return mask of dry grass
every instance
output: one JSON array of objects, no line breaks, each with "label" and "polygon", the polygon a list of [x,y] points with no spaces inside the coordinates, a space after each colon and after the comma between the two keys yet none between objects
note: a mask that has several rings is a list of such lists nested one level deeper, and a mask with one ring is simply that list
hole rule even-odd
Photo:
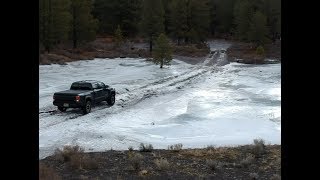
[{"label": "dry grass", "polygon": [[272,180],[281,180],[281,176],[277,174],[273,174],[271,178],[269,179]]},{"label": "dry grass", "polygon": [[256,173],[250,173],[249,175],[250,179],[255,180],[259,179],[259,175]]},{"label": "dry grass", "polygon": [[71,157],[73,156],[77,156],[83,154],[84,151],[85,150],[77,145],[75,146],[71,146],[67,145],[68,146],[64,146],[62,150],[58,149],[55,150],[55,155],[54,153],[55,157],[59,160],[62,160],[63,162],[67,162],[71,161]]},{"label": "dry grass", "polygon": [[239,151],[238,151],[235,149],[230,149],[223,147],[219,148],[216,148],[214,153],[215,157],[216,155],[218,160],[219,159],[230,162],[233,162],[240,156]]},{"label": "dry grass", "polygon": [[218,161],[210,159],[208,160],[206,160],[206,165],[210,168],[208,169],[215,170],[219,167],[217,166],[219,166]]},{"label": "dry grass", "polygon": [[215,159],[227,161],[232,162],[234,162],[240,155],[238,151],[234,149],[226,148],[222,147],[218,148],[212,148],[208,147],[210,148],[200,149],[184,150],[180,153],[183,155],[198,157],[214,157]]},{"label": "dry grass", "polygon": [[47,166],[42,163],[39,163],[39,180],[61,180],[61,177],[55,172],[53,168]]},{"label": "dry grass", "polygon": [[146,170],[142,170],[139,172],[139,176],[144,176],[148,174],[148,171]]},{"label": "dry grass", "polygon": [[169,167],[169,162],[166,160],[168,159],[162,158],[158,159],[156,159],[155,162],[156,165],[159,170],[164,171],[162,170],[167,170]]},{"label": "dry grass", "polygon": [[96,160],[85,156],[84,149],[77,145],[75,146],[64,146],[62,150],[58,149],[55,152],[55,156],[57,160],[61,160],[60,161],[69,163],[70,166],[75,169],[96,169],[98,168],[98,164]]},{"label": "dry grass", "polygon": [[128,156],[129,161],[132,167],[136,170],[140,170],[142,162],[144,158],[140,153],[133,153],[129,151]]},{"label": "dry grass", "polygon": [[212,159],[208,159],[207,161],[206,159],[206,164],[209,168],[209,169],[213,170],[220,169],[223,167],[231,166],[229,165],[231,164],[224,162],[223,162],[216,160]]},{"label": "dry grass", "polygon": [[[66,162],[63,161],[62,152],[69,152],[64,154],[70,154],[71,149],[78,149],[76,148],[66,148],[61,150],[62,161],[58,161],[52,156],[44,159],[40,161],[53,168],[58,172],[61,178],[68,179],[70,178],[81,179],[83,175],[83,179],[92,179],[104,177],[109,177],[116,180],[120,174],[124,174],[122,178],[125,179],[137,177],[139,179],[152,179],[161,176],[183,177],[185,179],[191,178],[196,179],[200,175],[206,178],[213,176],[218,179],[222,179],[228,175],[235,178],[246,179],[255,179],[257,175],[253,174],[249,177],[250,173],[258,173],[259,178],[276,180],[281,179],[281,169],[280,162],[281,146],[277,145],[266,145],[266,153],[260,158],[256,158],[252,153],[253,142],[251,145],[247,145],[235,147],[210,147],[199,149],[182,149],[177,153],[170,150],[166,150],[160,149],[154,150],[150,153],[143,153],[136,150],[130,151],[110,151],[99,153],[83,153],[82,159],[76,156],[71,156],[70,160]],[[89,170],[97,168],[97,170]],[[171,148],[174,149],[174,144]],[[74,164],[72,169],[71,164]],[[231,161],[232,158],[236,160]]]},{"label": "dry grass", "polygon": [[197,157],[202,157],[206,155],[206,152],[200,149],[192,149],[194,150],[189,150],[185,153],[188,155],[194,156]]},{"label": "dry grass", "polygon": [[71,156],[70,157],[70,166],[75,169],[83,169],[82,163],[83,155],[83,154],[78,153],[80,154],[75,154]]},{"label": "dry grass", "polygon": [[254,161],[254,156],[250,154],[250,155],[247,156],[247,157],[240,161],[241,168],[242,167],[247,167],[251,165]]},{"label": "dry grass", "polygon": [[83,156],[82,162],[81,162],[84,169],[90,169],[90,170],[94,169],[98,169],[99,167],[98,162],[97,164],[97,160],[90,158],[85,156],[84,158]]}]

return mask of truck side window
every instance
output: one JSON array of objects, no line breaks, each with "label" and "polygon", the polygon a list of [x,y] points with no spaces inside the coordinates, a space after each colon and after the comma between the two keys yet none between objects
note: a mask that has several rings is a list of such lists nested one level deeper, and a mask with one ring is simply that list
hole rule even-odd
[{"label": "truck side window", "polygon": [[93,88],[94,89],[98,89],[99,88],[97,83],[93,83],[95,84],[92,84]]},{"label": "truck side window", "polygon": [[102,87],[100,88],[105,88],[106,87],[104,83],[100,82],[99,85]]}]

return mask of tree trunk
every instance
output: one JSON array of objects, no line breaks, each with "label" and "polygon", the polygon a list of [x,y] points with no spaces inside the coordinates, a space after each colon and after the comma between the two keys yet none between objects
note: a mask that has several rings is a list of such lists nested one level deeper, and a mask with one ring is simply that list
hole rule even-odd
[{"label": "tree trunk", "polygon": [[76,48],[77,46],[77,41],[76,28],[76,24],[75,20],[76,22],[75,8],[74,6],[73,9],[73,48]]},{"label": "tree trunk", "polygon": [[45,49],[47,52],[48,53],[50,53],[50,47],[48,46],[46,46]]},{"label": "tree trunk", "polygon": [[52,20],[52,11],[51,0],[49,0],[49,19],[48,28],[48,32],[47,36],[48,40],[47,42],[48,42],[46,49],[49,54],[50,52],[50,50],[52,41],[51,37],[52,39],[52,35],[51,32],[53,27],[52,26],[53,21]]},{"label": "tree trunk", "polygon": [[188,44],[189,40],[189,38],[187,37],[185,37],[185,43]]},{"label": "tree trunk", "polygon": [[77,41],[75,37],[73,40],[73,48],[77,48]]},{"label": "tree trunk", "polygon": [[152,36],[150,36],[149,43],[150,43],[149,46],[150,46],[149,51],[151,54],[152,50]]},{"label": "tree trunk", "polygon": [[163,60],[161,60],[160,67],[161,68],[163,68]]}]

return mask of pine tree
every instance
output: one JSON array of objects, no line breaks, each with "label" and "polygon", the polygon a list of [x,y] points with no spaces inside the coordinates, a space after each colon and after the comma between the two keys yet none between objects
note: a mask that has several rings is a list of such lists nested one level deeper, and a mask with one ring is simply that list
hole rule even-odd
[{"label": "pine tree", "polygon": [[163,7],[162,2],[161,0],[144,0],[143,7],[143,15],[141,25],[142,23],[142,30],[149,40],[149,44],[150,48],[149,49],[151,53],[152,51],[152,47],[154,38],[158,36],[160,33],[164,32],[164,11]]},{"label": "pine tree", "polygon": [[96,32],[98,27],[98,20],[93,18],[91,14],[92,5],[92,1],[90,0],[71,0],[71,4],[72,24],[72,31],[71,31],[73,43],[73,48],[77,48],[78,44],[84,41],[90,41],[95,39]]},{"label": "pine tree", "polygon": [[139,29],[138,24],[141,20],[141,16],[142,0],[94,0],[94,6],[93,13],[94,17],[98,19],[100,24],[99,29],[99,33],[106,33],[113,34],[115,29],[117,28],[117,25],[120,25],[124,36],[132,37],[137,35]]},{"label": "pine tree", "polygon": [[118,25],[117,29],[115,31],[114,35],[116,46],[117,47],[118,47],[122,44],[123,40],[123,37],[122,32],[119,25]]},{"label": "pine tree", "polygon": [[71,15],[69,11],[70,4],[70,0],[40,0],[39,3],[39,38],[40,42],[45,48],[48,52],[53,48],[56,44],[68,39],[68,34],[70,30],[70,27]]},{"label": "pine tree", "polygon": [[178,40],[179,45],[182,38],[186,43],[191,42],[191,43],[196,42],[204,41],[207,36],[209,32],[210,20],[210,15],[209,0],[173,0],[170,5],[171,11],[170,21],[169,25],[170,35],[174,38]]},{"label": "pine tree", "polygon": [[267,23],[270,28],[270,36],[273,41],[278,38],[280,37],[281,31],[281,0],[266,0],[265,7],[266,8],[265,10],[267,18]]},{"label": "pine tree", "polygon": [[172,2],[174,2],[177,0],[162,0],[162,2],[164,9],[164,30],[165,34],[169,34],[170,32],[170,22],[171,14],[177,10],[179,9],[172,9],[171,6]]},{"label": "pine tree", "polygon": [[[210,14],[209,1],[207,0],[189,0],[189,16],[188,14],[189,22],[189,31],[194,30],[194,32],[190,32],[189,34],[196,34],[196,36],[192,36],[192,41],[196,43],[199,42],[205,41],[207,37],[209,32],[210,22]],[[187,42],[191,37],[187,37]]]},{"label": "pine tree", "polygon": [[250,21],[253,14],[253,10],[252,6],[249,2],[248,0],[237,0],[234,7],[234,16],[235,30],[235,34],[238,39],[243,41],[247,41],[248,39],[248,32],[250,24]]},{"label": "pine tree", "polygon": [[69,11],[71,3],[71,1],[69,0],[52,0],[53,4],[53,10],[52,8],[53,14],[53,21],[54,23],[52,33],[53,31],[53,37],[56,43],[67,40],[68,38],[68,33],[70,32],[71,28],[70,24],[71,22],[71,15]]},{"label": "pine tree", "polygon": [[120,0],[122,1],[118,1],[121,3],[119,7],[120,11],[119,12],[120,26],[122,27],[123,33],[125,36],[132,37],[138,34],[139,27],[138,26],[138,25],[141,20],[142,2],[144,1],[140,0],[129,0],[131,1],[125,0]]},{"label": "pine tree", "polygon": [[163,65],[170,65],[170,63],[172,59],[172,50],[170,45],[169,42],[168,38],[162,33],[161,33],[158,38],[157,38],[153,55],[153,60],[155,64],[160,64],[160,68],[163,68]]},{"label": "pine tree", "polygon": [[44,46],[46,51],[50,51],[52,45],[51,40],[51,35],[49,29],[50,29],[52,25],[51,26],[52,21],[49,20],[51,20],[51,16],[49,13],[49,9],[51,2],[50,4],[49,0],[40,0],[39,3],[39,37],[40,43]]},{"label": "pine tree", "polygon": [[120,23],[115,21],[115,19],[116,19],[114,14],[116,11],[115,7],[116,7],[115,3],[119,1],[115,0],[95,0],[93,4],[93,8],[92,13],[95,18],[99,20],[99,23],[98,32],[102,34],[107,33],[112,34],[115,28],[113,26]]},{"label": "pine tree", "polygon": [[233,7],[234,9],[235,0],[211,0],[210,5],[213,10],[212,13],[214,14],[210,16],[212,17],[211,21],[212,21],[211,25],[214,28],[215,32],[224,33],[230,33],[233,23]]},{"label": "pine tree", "polygon": [[213,35],[214,35],[217,29],[217,6],[215,2],[215,0],[211,0],[209,1],[210,15],[210,34]]},{"label": "pine tree", "polygon": [[169,25],[168,29],[172,38],[177,39],[178,43],[179,46],[181,39],[185,39],[186,36],[189,28],[187,23],[188,21],[188,9],[187,4],[185,0],[174,0],[169,4],[171,15],[170,13],[169,21]]},{"label": "pine tree", "polygon": [[267,20],[266,16],[259,11],[257,11],[253,16],[252,21],[251,21],[248,33],[248,40],[249,40],[256,43],[258,45],[264,45],[267,41],[268,30],[267,27]]}]

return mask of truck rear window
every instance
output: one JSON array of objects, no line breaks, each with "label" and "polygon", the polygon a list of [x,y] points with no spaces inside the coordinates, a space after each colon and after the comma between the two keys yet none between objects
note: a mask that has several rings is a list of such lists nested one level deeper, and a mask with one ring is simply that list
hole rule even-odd
[{"label": "truck rear window", "polygon": [[92,90],[92,85],[89,83],[73,83],[71,86],[70,90]]}]

